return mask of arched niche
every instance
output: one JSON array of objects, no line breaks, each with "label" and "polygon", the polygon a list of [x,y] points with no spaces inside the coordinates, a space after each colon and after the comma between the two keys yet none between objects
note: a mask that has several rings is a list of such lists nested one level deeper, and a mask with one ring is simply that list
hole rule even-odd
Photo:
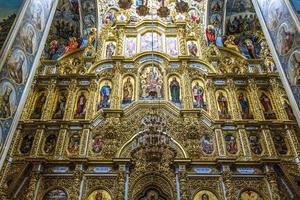
[{"label": "arched niche", "polygon": [[43,197],[43,200],[67,200],[68,198],[68,196],[64,189],[60,188],[53,188],[55,189],[51,189],[46,192]]}]

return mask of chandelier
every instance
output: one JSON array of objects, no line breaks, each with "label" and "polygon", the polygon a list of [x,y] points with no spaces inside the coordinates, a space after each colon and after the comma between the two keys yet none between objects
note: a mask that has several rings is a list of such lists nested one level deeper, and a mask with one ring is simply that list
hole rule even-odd
[{"label": "chandelier", "polygon": [[132,144],[131,155],[134,160],[144,161],[146,163],[159,163],[166,159],[170,160],[176,157],[176,144],[166,132],[166,124],[164,118],[153,112],[146,115],[143,119],[141,125],[141,130],[138,135],[134,139]]}]

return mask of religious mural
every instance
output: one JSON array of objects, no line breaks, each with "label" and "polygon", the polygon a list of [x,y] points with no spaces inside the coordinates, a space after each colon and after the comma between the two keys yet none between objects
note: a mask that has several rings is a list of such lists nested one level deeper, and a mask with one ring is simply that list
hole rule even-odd
[{"label": "religious mural", "polygon": [[46,154],[52,155],[54,152],[56,147],[57,139],[57,135],[55,134],[49,134],[46,138],[44,145],[44,148],[43,149]]},{"label": "religious mural", "polygon": [[78,95],[75,108],[74,118],[77,119],[85,119],[86,112],[87,98],[87,92],[85,91],[80,91],[78,94]]},{"label": "religious mural", "polygon": [[217,101],[218,103],[218,107],[219,115],[220,119],[229,119],[231,118],[229,106],[227,95],[227,92],[225,91],[217,91],[216,94]]},{"label": "religious mural", "polygon": [[23,1],[21,0],[12,0],[5,2],[1,2],[0,15],[0,50],[1,50],[7,37],[9,32],[13,25],[19,9],[20,9],[21,6]]},{"label": "religious mural", "polygon": [[31,151],[34,140],[34,134],[28,134],[24,136],[20,146],[20,152],[23,154],[27,154],[31,152],[29,151]]},{"label": "religious mural", "polygon": [[66,192],[60,189],[54,189],[56,190],[52,190],[46,193],[44,196],[43,200],[66,200],[68,199],[67,196]]},{"label": "religious mural", "polygon": [[166,50],[168,55],[172,57],[174,57],[178,56],[179,53],[177,41],[176,37],[167,37],[166,40]]},{"label": "religious mural", "polygon": [[73,135],[69,138],[68,147],[67,149],[69,154],[74,155],[78,154],[79,153],[81,138],[79,135],[75,134]]},{"label": "religious mural", "polygon": [[201,190],[203,191],[198,192],[193,199],[196,200],[218,200],[218,199],[215,194],[210,191],[206,190]]},{"label": "religious mural", "polygon": [[272,0],[270,1],[265,0],[257,2],[262,11],[263,19],[268,27],[270,36],[274,44],[279,57],[284,74],[286,76],[295,100],[299,109],[300,103],[300,89],[299,84],[295,84],[295,77],[297,77],[298,68],[297,59],[297,50],[299,47],[299,39],[300,41],[299,31],[297,31],[297,27],[284,1],[280,0]]},{"label": "religious mural", "polygon": [[65,91],[60,91],[57,99],[56,107],[54,111],[53,116],[52,118],[55,119],[62,119],[64,117],[65,107],[66,109],[67,97],[67,92]]},{"label": "religious mural", "polygon": [[253,154],[258,155],[262,154],[263,151],[262,146],[260,140],[261,140],[259,134],[253,133],[251,133],[248,138],[249,139],[250,147],[251,150]]},{"label": "religious mural", "polygon": [[227,134],[229,135],[226,135],[224,139],[225,139],[226,147],[227,152],[230,154],[236,154],[238,151],[238,146],[236,137],[232,134]]},{"label": "religious mural", "polygon": [[140,80],[140,92],[141,90],[140,98],[143,99],[159,99],[163,98],[163,78],[161,72],[159,68],[155,66],[150,66],[146,67],[142,70]]},{"label": "religious mural", "polygon": [[180,106],[181,104],[181,92],[180,81],[178,77],[176,76],[171,76],[169,79],[169,87],[170,97],[171,103],[172,101],[175,105]]},{"label": "religious mural", "polygon": [[214,146],[212,137],[210,135],[206,134],[202,136],[200,142],[202,147],[202,151],[206,154],[212,154],[214,150]]},{"label": "religious mural", "polygon": [[250,110],[250,105],[247,95],[248,94],[244,91],[238,91],[238,99],[240,106],[243,120],[244,119],[253,119],[253,115],[251,111]]},{"label": "religious mural", "polygon": [[97,190],[93,192],[92,192],[86,200],[112,200],[111,196],[110,195],[107,191],[103,190]]},{"label": "religious mural", "polygon": [[41,119],[43,112],[43,108],[45,104],[47,96],[46,97],[46,92],[42,91],[41,92],[36,98],[36,101],[34,105],[34,107],[31,115],[31,119]]},{"label": "religious mural", "polygon": [[204,108],[205,110],[206,106],[204,98],[204,93],[203,82],[200,80],[195,80],[192,82],[192,86],[193,100],[194,108]]},{"label": "religious mural", "polygon": [[102,139],[102,136],[97,135],[93,138],[92,151],[95,153],[100,153],[104,147],[104,143]]},{"label": "religious mural", "polygon": [[109,108],[110,106],[110,101],[112,90],[112,84],[110,80],[102,80],[100,83],[100,92],[99,90],[100,98],[100,102],[98,108],[98,109],[105,108]]},{"label": "religious mural", "polygon": [[147,32],[141,36],[141,45],[140,50],[141,52],[154,51],[161,52],[163,51],[162,38],[160,34],[156,32],[150,33],[152,32]]},{"label": "religious mural", "polygon": [[125,44],[124,52],[124,56],[127,57],[131,58],[136,55],[137,51],[137,49],[136,38],[132,37],[126,37]]},{"label": "religious mural", "polygon": [[127,76],[123,78],[123,93],[122,104],[126,106],[127,105],[132,103],[135,99],[135,82],[133,77],[131,76]]}]

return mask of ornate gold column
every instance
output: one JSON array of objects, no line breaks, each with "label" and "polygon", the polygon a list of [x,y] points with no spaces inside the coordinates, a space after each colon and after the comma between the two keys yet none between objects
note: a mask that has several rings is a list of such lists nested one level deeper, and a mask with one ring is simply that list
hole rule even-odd
[{"label": "ornate gold column", "polygon": [[66,105],[65,111],[64,120],[69,120],[73,119],[73,116],[74,104],[76,101],[77,83],[76,79],[72,79],[68,88],[68,95]]},{"label": "ornate gold column", "polygon": [[186,61],[183,61],[182,64],[182,69],[183,73],[182,75],[182,79],[183,85],[182,83],[183,97],[183,101],[184,109],[188,110],[193,108],[193,103],[192,99],[193,99],[191,91],[192,90],[190,77],[189,74],[188,69],[188,65]]},{"label": "ornate gold column", "polygon": [[119,165],[118,181],[118,192],[116,196],[117,196],[116,199],[119,200],[124,200],[125,194],[125,184],[126,170],[126,166],[121,165],[120,167]]},{"label": "ornate gold column", "polygon": [[256,83],[254,79],[249,79],[248,82],[248,88],[250,93],[249,98],[250,96],[249,100],[253,106],[253,111],[254,119],[257,120],[261,121],[264,120],[264,116],[262,108],[259,100],[258,93],[258,89]]},{"label": "ornate gold column", "polygon": [[179,28],[178,30],[177,28],[177,33],[179,40],[179,47],[181,56],[187,56],[187,55],[186,38],[185,40],[186,36],[186,30],[183,28]]},{"label": "ornate gold column", "polygon": [[236,198],[234,192],[234,187],[232,181],[232,173],[230,169],[230,166],[228,165],[224,165],[222,166],[223,170],[222,168],[222,173],[221,180],[223,181],[225,188],[224,194],[225,194],[227,200],[235,200]]},{"label": "ornate gold column", "polygon": [[273,101],[275,105],[274,105],[276,113],[277,118],[283,120],[288,119],[287,115],[286,114],[282,105],[283,105],[281,101],[281,97],[282,95],[279,83],[275,78],[274,78],[270,80],[271,87],[272,89],[270,91]]},{"label": "ornate gold column", "polygon": [[113,86],[111,98],[111,106],[109,106],[113,109],[118,109],[120,108],[122,95],[121,96],[122,86],[122,68],[121,63],[119,60],[117,63],[116,61],[115,71],[113,81]]},{"label": "ornate gold column", "polygon": [[33,200],[38,181],[40,178],[40,174],[39,165],[37,164],[35,164],[32,169],[29,177],[29,182],[28,187],[26,193],[26,200]]},{"label": "ornate gold column", "polygon": [[227,89],[229,92],[228,98],[230,103],[232,116],[233,119],[240,120],[242,119],[241,113],[239,108],[239,104],[236,93],[237,89],[235,84],[233,80],[232,79],[228,79],[227,82]]},{"label": "ornate gold column", "polygon": [[118,28],[117,31],[118,29],[117,34],[117,45],[116,56],[123,56],[123,47],[125,31],[123,28]]},{"label": "ornate gold column", "polygon": [[88,90],[89,91],[89,95],[88,100],[89,98],[88,105],[86,114],[86,118],[89,120],[91,120],[96,112],[95,107],[96,109],[95,105],[99,106],[97,104],[97,102],[95,98],[97,93],[97,85],[96,80],[91,80],[90,86]]},{"label": "ornate gold column", "polygon": [[182,200],[186,200],[190,199],[188,197],[188,193],[187,190],[188,192],[187,179],[187,174],[186,170],[182,170],[184,171],[179,171],[179,175],[180,187],[180,199]]},{"label": "ornate gold column", "polygon": [[207,82],[206,86],[207,94],[207,100],[209,105],[208,107],[210,115],[212,118],[213,119],[219,119],[218,110],[215,94],[215,86],[212,80],[210,78]]},{"label": "ornate gold column", "polygon": [[215,137],[217,138],[215,138],[217,146],[218,154],[218,156],[223,157],[227,156],[226,155],[225,143],[224,138],[222,131],[223,130],[219,127],[218,126],[215,130]]},{"label": "ornate gold column", "polygon": [[42,144],[43,138],[45,137],[44,134],[44,129],[39,129],[41,128],[37,129],[35,134],[34,141],[31,152],[31,156],[36,157],[34,158],[38,157],[38,155],[40,152],[41,147],[40,147]]},{"label": "ornate gold column", "polygon": [[246,157],[251,157],[251,151],[248,138],[248,135],[245,129],[243,128],[245,127],[240,127],[242,128],[238,129],[238,132],[241,143],[242,148],[243,152],[243,155]]},{"label": "ornate gold column", "polygon": [[45,105],[43,108],[43,111],[41,119],[44,120],[48,120],[52,118],[52,114],[53,106],[55,103],[55,99],[56,91],[55,93],[56,85],[56,80],[54,79],[52,79],[48,88],[47,89],[47,96],[46,100]]},{"label": "ornate gold column", "polygon": [[55,155],[57,158],[61,158],[63,155],[64,146],[67,134],[67,126],[62,126],[59,132],[58,136],[57,143],[55,151]]},{"label": "ornate gold column", "polygon": [[269,158],[273,159],[275,158],[276,160],[277,156],[276,150],[274,145],[273,140],[271,133],[269,129],[263,128],[265,129],[262,129],[263,138],[264,138],[268,153],[269,157],[270,156]]},{"label": "ornate gold column", "polygon": [[83,172],[81,168],[81,167],[82,166],[77,164],[75,167],[74,173],[73,174],[74,180],[72,184],[72,188],[70,194],[70,199],[74,200],[79,199],[80,191],[80,186],[83,176]]},{"label": "ornate gold column", "polygon": [[88,144],[89,140],[90,130],[89,128],[84,128],[82,132],[82,141],[81,143],[79,156],[81,157],[85,157],[87,154],[88,145],[89,143]]},{"label": "ornate gold column", "polygon": [[21,120],[25,120],[29,119],[34,105],[35,96],[36,88],[36,80],[34,80],[32,84],[27,98],[26,101],[25,105],[22,112],[21,119]]},{"label": "ornate gold column", "polygon": [[265,167],[266,174],[265,176],[265,180],[269,186],[270,194],[272,200],[280,200],[280,192],[278,187],[276,171],[275,173],[273,166],[267,165]]}]

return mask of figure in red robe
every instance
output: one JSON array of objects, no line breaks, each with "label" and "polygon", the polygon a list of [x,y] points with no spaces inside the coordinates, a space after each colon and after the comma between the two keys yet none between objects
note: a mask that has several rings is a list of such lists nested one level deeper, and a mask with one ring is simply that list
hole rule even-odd
[{"label": "figure in red robe", "polygon": [[215,44],[216,44],[216,33],[213,26],[211,25],[209,25],[206,30],[206,36],[208,45]]},{"label": "figure in red robe", "polygon": [[85,116],[85,112],[86,98],[84,94],[82,92],[81,95],[78,97],[76,109],[75,118],[84,118]]}]

